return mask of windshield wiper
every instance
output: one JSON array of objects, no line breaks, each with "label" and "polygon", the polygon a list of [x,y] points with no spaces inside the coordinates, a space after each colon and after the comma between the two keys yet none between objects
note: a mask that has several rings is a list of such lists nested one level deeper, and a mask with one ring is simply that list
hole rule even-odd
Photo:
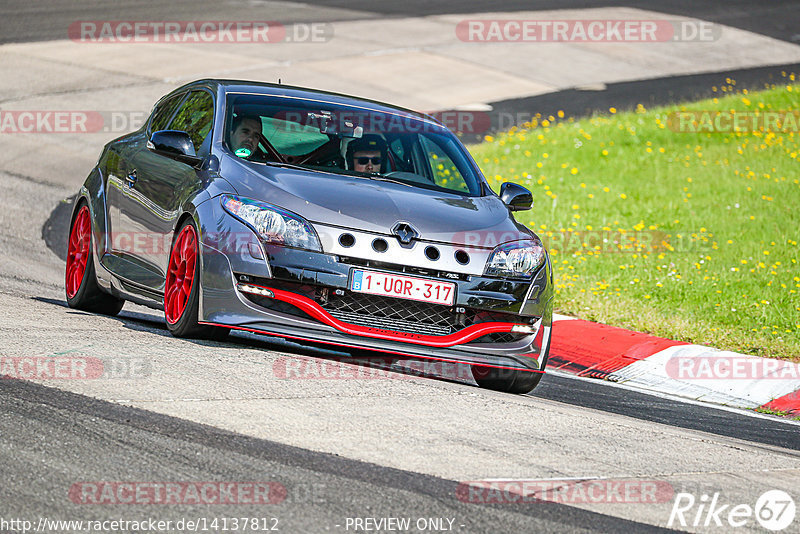
[{"label": "windshield wiper", "polygon": [[318,169],[314,169],[300,165],[293,164],[282,161],[265,161],[264,163],[271,166],[277,166],[277,167],[308,171],[310,170],[314,171]]},{"label": "windshield wiper", "polygon": [[272,161],[265,161],[264,164],[278,167],[296,170],[300,170],[330,174],[338,176],[352,176],[352,175],[335,172],[335,170],[328,170],[324,168],[316,167],[312,167],[288,163],[284,162]]},{"label": "windshield wiper", "polygon": [[387,182],[414,188],[415,186],[398,180],[375,174],[371,175],[352,174],[337,172],[334,170],[327,170],[317,167],[309,167],[301,165],[293,164],[282,161],[265,161],[264,164],[272,166],[297,170],[302,170],[316,172],[323,172],[327,174],[334,174],[338,176],[347,176],[353,178],[361,178],[378,181]]},{"label": "windshield wiper", "polygon": [[383,175],[374,175],[356,175],[356,177],[369,179],[371,180],[387,182],[402,185],[413,188],[414,186],[404,182],[394,179],[382,176]]}]

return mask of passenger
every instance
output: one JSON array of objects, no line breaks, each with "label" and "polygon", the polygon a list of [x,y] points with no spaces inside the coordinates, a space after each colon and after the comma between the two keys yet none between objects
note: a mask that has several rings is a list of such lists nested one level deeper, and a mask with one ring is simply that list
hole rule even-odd
[{"label": "passenger", "polygon": [[373,134],[369,134],[357,139],[351,141],[348,146],[348,160],[352,166],[352,170],[362,173],[373,174],[383,172],[383,164],[386,157],[387,147],[386,143],[381,136]]},{"label": "passenger", "polygon": [[257,151],[262,133],[262,127],[261,120],[258,116],[240,115],[234,118],[232,126],[231,145],[234,152],[237,156],[245,158],[249,157]]}]

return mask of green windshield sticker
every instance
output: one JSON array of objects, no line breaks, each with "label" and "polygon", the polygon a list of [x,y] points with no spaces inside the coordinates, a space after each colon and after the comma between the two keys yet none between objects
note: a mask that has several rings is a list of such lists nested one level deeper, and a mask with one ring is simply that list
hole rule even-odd
[{"label": "green windshield sticker", "polygon": [[246,158],[250,156],[252,153],[251,149],[245,148],[240,148],[235,151],[235,155],[242,158]]}]

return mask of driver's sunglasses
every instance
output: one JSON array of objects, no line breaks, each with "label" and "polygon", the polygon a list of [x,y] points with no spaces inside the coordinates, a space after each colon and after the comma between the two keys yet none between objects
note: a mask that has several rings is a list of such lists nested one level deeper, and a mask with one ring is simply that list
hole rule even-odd
[{"label": "driver's sunglasses", "polygon": [[370,162],[374,165],[379,165],[381,162],[382,157],[359,157],[355,159],[359,165],[365,165],[369,163]]}]

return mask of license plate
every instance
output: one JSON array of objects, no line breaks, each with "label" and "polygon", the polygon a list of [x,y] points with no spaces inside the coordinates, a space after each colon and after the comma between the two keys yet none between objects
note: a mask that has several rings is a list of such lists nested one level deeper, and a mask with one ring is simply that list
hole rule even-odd
[{"label": "license plate", "polygon": [[355,269],[352,275],[351,290],[356,292],[387,296],[437,304],[450,305],[454,302],[455,292],[455,284],[447,282],[441,282],[427,279]]}]

